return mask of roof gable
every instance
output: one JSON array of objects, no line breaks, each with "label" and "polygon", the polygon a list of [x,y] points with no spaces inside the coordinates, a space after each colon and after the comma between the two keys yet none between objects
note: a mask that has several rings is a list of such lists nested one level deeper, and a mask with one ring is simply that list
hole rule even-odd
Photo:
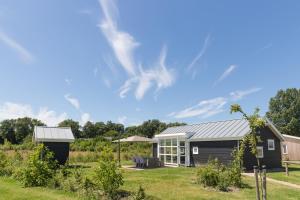
[{"label": "roof gable", "polygon": [[[155,137],[165,137],[178,136],[187,138],[190,140],[203,141],[226,140],[239,140],[243,138],[246,134],[250,133],[251,129],[250,130],[249,122],[245,119],[236,119],[232,120],[220,121],[202,123],[198,124],[173,127],[168,128]],[[279,139],[283,141],[283,137],[273,124],[268,119],[266,124]]]},{"label": "roof gable", "polygon": [[71,130],[71,128],[67,127],[52,127],[40,126],[36,126],[34,130],[34,141],[39,142],[73,142],[75,138]]}]

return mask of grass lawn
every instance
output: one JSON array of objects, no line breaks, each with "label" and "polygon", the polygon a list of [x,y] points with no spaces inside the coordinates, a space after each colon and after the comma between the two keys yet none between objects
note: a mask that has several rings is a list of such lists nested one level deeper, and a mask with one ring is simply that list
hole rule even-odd
[{"label": "grass lawn", "polygon": [[[124,174],[125,180],[125,184],[123,188],[130,191],[135,191],[140,184],[144,187],[147,194],[157,198],[158,199],[196,199],[194,200],[207,199],[213,200],[222,199],[255,199],[255,195],[254,182],[253,178],[249,177],[244,177],[243,180],[248,186],[240,190],[231,192],[220,192],[212,190],[213,189],[204,188],[199,185],[195,184],[195,168],[161,168],[159,169],[152,169],[140,171],[126,170]],[[283,186],[272,183],[268,183],[267,187],[268,197],[270,199],[300,199],[300,190],[293,189]]]},{"label": "grass lawn", "polygon": [[271,172],[267,174],[267,176],[274,179],[288,182],[300,185],[300,165],[289,165],[289,176],[287,176],[285,175],[285,171],[281,172]]},{"label": "grass lawn", "polygon": [[[142,185],[145,189],[146,193],[156,199],[193,199],[197,200],[206,199],[210,200],[227,199],[255,199],[254,180],[250,177],[244,177],[243,179],[247,186],[245,188],[231,192],[220,192],[212,189],[204,188],[199,185],[195,184],[195,168],[159,168],[157,169],[148,169],[139,171],[126,169],[123,172],[125,183],[122,189],[134,192],[138,189],[139,185]],[[64,200],[73,199],[77,199],[77,195],[72,194],[61,191],[44,188],[24,188],[18,182],[8,178],[0,178],[0,200],[5,199],[12,199],[16,200],[20,199],[37,199],[41,200],[46,199],[60,199]],[[300,199],[300,190],[293,189],[273,183],[268,183],[268,199],[282,199],[293,200]],[[88,163],[89,168],[84,168],[85,173],[92,178],[92,170],[96,165],[96,163]]]},{"label": "grass lawn", "polygon": [[0,177],[0,200],[68,200],[77,199],[77,195],[72,194],[61,191],[44,188],[39,187],[31,188],[23,188],[21,184],[18,182],[12,179],[8,178]]}]

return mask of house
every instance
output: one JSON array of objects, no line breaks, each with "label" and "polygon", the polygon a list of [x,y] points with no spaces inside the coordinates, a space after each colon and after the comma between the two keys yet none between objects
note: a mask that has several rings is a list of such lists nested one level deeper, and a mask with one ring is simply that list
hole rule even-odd
[{"label": "house", "polygon": [[[198,124],[173,127],[168,128],[161,133],[155,136],[156,141],[153,145],[153,156],[158,158],[166,165],[181,166],[196,166],[206,164],[209,159],[217,158],[222,163],[227,164],[232,161],[232,151],[239,146],[239,144],[243,137],[250,132],[250,127],[248,121],[245,119],[235,119],[237,120],[232,120],[212,122]],[[269,168],[281,168],[281,149],[280,142],[284,140],[281,134],[269,120],[267,120],[266,127],[261,130],[260,131],[261,142],[257,145],[258,153],[257,157],[260,158],[261,163]],[[254,165],[257,165],[256,157],[250,153],[249,148],[246,148],[243,162],[245,169],[252,169]]]},{"label": "house", "polygon": [[300,161],[300,137],[292,136],[283,134],[284,141],[282,143],[282,156],[284,160],[299,161]]},{"label": "house", "polygon": [[69,155],[69,144],[74,141],[74,136],[71,130],[71,128],[67,127],[55,127],[35,126],[34,131],[33,140],[38,143],[43,143],[48,149],[54,153],[54,157],[58,162],[58,163],[62,165],[65,164],[68,159]]}]

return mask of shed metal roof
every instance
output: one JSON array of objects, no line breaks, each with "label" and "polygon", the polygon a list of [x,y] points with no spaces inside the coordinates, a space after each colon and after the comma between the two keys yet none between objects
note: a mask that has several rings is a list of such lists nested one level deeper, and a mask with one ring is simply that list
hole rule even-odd
[{"label": "shed metal roof", "polygon": [[212,140],[236,140],[240,139],[244,136],[250,132],[250,128],[249,123],[246,119],[236,119],[234,120],[221,121],[213,122],[209,122],[191,125],[189,125],[174,127],[167,128],[166,130],[159,134],[159,136],[164,136],[173,135],[177,133],[189,133],[189,139],[192,140],[207,140],[205,141]]},{"label": "shed metal roof", "polygon": [[71,128],[67,127],[50,127],[40,126],[36,126],[34,130],[34,140],[37,142],[73,142],[75,138],[71,130]]}]

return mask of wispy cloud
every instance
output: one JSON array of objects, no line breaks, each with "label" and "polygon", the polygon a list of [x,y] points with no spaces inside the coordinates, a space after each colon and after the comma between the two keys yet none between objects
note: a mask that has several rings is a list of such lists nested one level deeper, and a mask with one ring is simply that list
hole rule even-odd
[{"label": "wispy cloud", "polygon": [[119,123],[124,125],[127,119],[127,117],[126,116],[125,116],[118,117],[118,121],[117,119],[118,123]]},{"label": "wispy cloud", "polygon": [[6,102],[1,105],[0,106],[0,121],[4,120],[5,119],[15,119],[25,117],[29,117],[38,119],[45,123],[49,126],[55,126],[60,122],[64,120],[68,117],[66,113],[57,114],[54,110],[50,110],[46,107],[41,107],[38,112],[35,112],[30,105],[10,102]]},{"label": "wispy cloud", "polygon": [[223,73],[214,84],[215,87],[218,83],[219,83],[221,82],[231,74],[237,67],[236,65],[230,65]]},{"label": "wispy cloud", "polygon": [[72,81],[71,79],[67,78],[65,78],[65,82],[67,85],[71,85]]},{"label": "wispy cloud", "polygon": [[159,60],[155,65],[155,66],[145,70],[142,65],[137,66],[134,55],[134,52],[139,45],[140,45],[131,34],[123,31],[120,31],[117,25],[118,10],[116,4],[111,0],[99,0],[101,7],[104,14],[104,18],[99,25],[102,31],[109,43],[114,52],[115,56],[121,65],[127,73],[129,77],[125,82],[120,88],[119,92],[121,98],[126,97],[126,94],[133,89],[135,90],[135,96],[138,100],[142,99],[147,91],[154,85],[156,85],[156,92],[161,89],[166,88],[170,86],[174,83],[175,77],[173,70],[167,68],[165,63],[167,50],[165,46],[162,49]]},{"label": "wispy cloud", "polygon": [[81,115],[81,119],[80,124],[83,125],[87,122],[90,121],[91,121],[91,117],[89,113],[82,113]]},{"label": "wispy cloud", "polygon": [[230,95],[233,101],[240,100],[244,98],[244,97],[253,93],[260,92],[258,91],[262,90],[262,88],[250,88],[252,89],[244,90],[238,90],[230,93]]},{"label": "wispy cloud", "polygon": [[189,107],[177,112],[172,112],[167,115],[168,117],[181,118],[199,117],[204,118],[210,117],[217,114],[221,113],[225,111],[225,106],[230,103],[243,99],[246,96],[259,91],[263,88],[253,88],[248,90],[240,91],[240,90],[229,93],[229,97],[219,97],[201,101],[197,104],[193,106]]},{"label": "wispy cloud", "polygon": [[261,48],[256,51],[256,55],[257,54],[266,50],[272,47],[274,45],[271,43],[269,43],[265,45]]},{"label": "wispy cloud", "polygon": [[78,110],[80,109],[80,105],[79,100],[73,97],[72,98],[70,94],[66,94],[65,96],[64,94],[64,98],[74,107]]},{"label": "wispy cloud", "polygon": [[177,112],[170,113],[169,116],[173,116],[176,118],[186,118],[199,116],[198,117],[206,118],[213,115],[217,114],[224,111],[224,107],[227,103],[227,99],[222,97],[217,97],[219,98],[215,98],[201,101],[196,105],[191,107],[189,107],[181,111]]},{"label": "wispy cloud", "polygon": [[210,35],[208,34],[205,39],[204,42],[204,43],[200,51],[188,66],[187,69],[189,71],[193,69],[196,64],[200,61],[205,54],[209,46],[211,39]]},{"label": "wispy cloud", "polygon": [[112,0],[99,0],[100,4],[102,8],[104,14],[104,18],[99,25],[106,38],[109,42],[111,47],[113,50],[116,57],[129,75],[135,75],[135,66],[134,55],[134,51],[139,45],[139,43],[135,41],[134,37],[129,34],[129,33],[121,31],[118,28],[116,18],[118,14],[118,10],[116,6]]},{"label": "wispy cloud", "polygon": [[14,39],[3,32],[0,31],[0,41],[19,54],[20,59],[26,63],[30,63],[34,61],[34,57],[28,50],[15,40]]}]

